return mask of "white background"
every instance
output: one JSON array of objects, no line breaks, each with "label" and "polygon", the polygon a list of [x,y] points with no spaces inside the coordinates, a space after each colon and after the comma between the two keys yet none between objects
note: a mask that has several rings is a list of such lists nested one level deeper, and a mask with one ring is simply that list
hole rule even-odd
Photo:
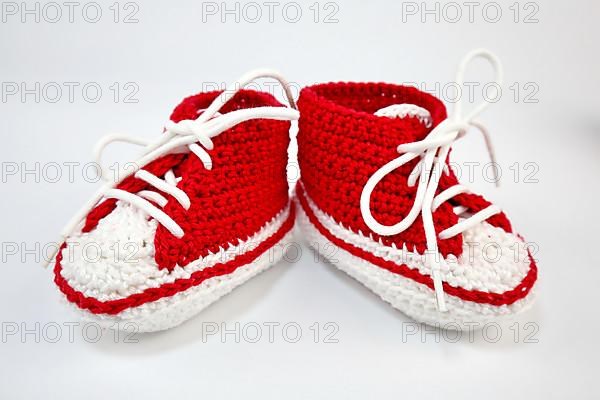
[{"label": "white background", "polygon": [[[333,6],[321,1],[316,23],[313,2],[276,5],[270,22],[267,7],[260,2],[261,19],[256,23],[256,9],[238,5],[237,13],[222,15],[222,3],[189,1],[137,2],[136,23],[123,23],[124,16],[135,9],[121,2],[118,24],[110,2],[99,2],[103,17],[96,23],[84,21],[81,2],[69,23],[68,8],[61,4],[62,18],[53,23],[57,11],[39,5],[40,22],[30,15],[3,13],[0,28],[0,79],[5,89],[13,83],[31,88],[54,82],[64,87],[61,99],[52,104],[55,92],[40,93],[39,103],[33,96],[9,95],[0,102],[2,140],[0,155],[4,174],[16,164],[19,173],[2,177],[0,240],[3,246],[0,309],[3,337],[0,346],[0,398],[181,398],[243,397],[248,398],[412,398],[421,395],[455,398],[591,398],[597,396],[598,310],[600,271],[597,259],[598,183],[600,141],[598,27],[600,7],[595,1],[519,2],[517,23],[512,0],[485,7],[486,2],[477,3],[470,23],[469,8],[459,1],[461,18],[455,23],[457,9],[438,4],[438,14],[425,14],[419,1],[416,15],[407,15],[407,3],[376,1],[337,1]],[[133,336],[137,343],[125,343],[108,331],[94,344],[95,331],[76,326],[71,344],[66,323],[79,321],[60,301],[50,273],[27,250],[54,240],[65,222],[98,186],[83,179],[82,165],[91,160],[91,147],[104,134],[116,130],[155,138],[174,107],[184,96],[233,80],[252,67],[278,68],[297,87],[317,82],[340,80],[426,83],[431,92],[453,81],[457,61],[469,50],[482,45],[496,52],[504,62],[506,83],[502,98],[480,117],[491,131],[504,177],[500,190],[484,180],[480,167],[469,184],[504,208],[518,231],[537,245],[540,275],[537,305],[517,320],[501,324],[502,336],[495,344],[496,327],[452,343],[453,336],[426,332],[355,282],[314,256],[303,244],[300,260],[278,265],[233,292],[184,325],[164,333]],[[482,140],[474,134],[457,143],[452,160],[488,162]],[[259,343],[250,343],[245,337],[207,335],[207,327],[220,326],[235,331],[237,322],[241,333],[254,337],[256,323],[264,328]],[[90,81],[102,87],[102,96],[96,104],[83,97],[81,87]],[[483,63],[470,67],[467,80],[490,79]],[[296,333],[290,328],[287,339],[280,328],[288,322],[300,326],[303,335],[297,343],[289,343]],[[61,165],[61,177],[56,183],[42,172],[51,162]],[[124,85],[130,81],[138,90],[133,104],[124,102]],[[334,323],[336,343],[325,343],[326,322]],[[114,158],[133,156],[129,148],[114,150]],[[79,83],[70,102],[65,82]],[[70,182],[65,162],[79,163]],[[271,344],[265,324],[278,322]],[[57,343],[49,343],[57,323],[62,331]],[[20,176],[24,168],[34,169],[39,161],[39,173]],[[116,81],[121,89],[117,102],[110,88]],[[537,22],[524,24],[525,17],[534,11]],[[498,6],[502,12],[501,20],[492,24]],[[319,336],[315,342],[313,323],[319,323]],[[509,168],[519,162],[519,177]],[[333,24],[322,21],[332,11]],[[94,10],[88,8],[86,18],[95,18]],[[298,6],[303,14],[294,24]],[[507,86],[520,87],[518,96]],[[17,255],[6,249],[17,245]],[[16,335],[5,335],[16,326]]]}]

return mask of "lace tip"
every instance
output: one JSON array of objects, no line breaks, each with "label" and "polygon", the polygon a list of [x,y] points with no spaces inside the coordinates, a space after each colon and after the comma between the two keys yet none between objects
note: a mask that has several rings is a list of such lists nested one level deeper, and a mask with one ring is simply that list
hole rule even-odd
[{"label": "lace tip", "polygon": [[42,268],[47,269],[53,261],[54,261],[60,250],[60,247],[58,247],[48,258],[44,259],[42,263],[41,264]]},{"label": "lace tip", "polygon": [[47,269],[55,260],[61,250],[63,245],[66,242],[67,234],[62,233],[64,234],[61,234],[59,239],[56,243],[55,241],[56,247],[48,257],[43,260],[41,264],[42,268]]},{"label": "lace tip", "polygon": [[437,308],[439,312],[447,312],[447,309],[445,301],[445,295],[443,287],[443,283],[439,268],[440,266],[433,257],[433,255],[427,254],[430,258],[430,262],[432,269],[432,277],[434,285],[434,289],[436,301]]},{"label": "lace tip", "polygon": [[436,298],[438,311],[444,313],[448,311],[447,307],[446,306],[444,295],[444,293],[438,294],[437,292],[436,294]]},{"label": "lace tip", "polygon": [[447,312],[447,309],[445,301],[445,295],[441,278],[438,274],[435,274],[434,281],[434,287],[437,306],[438,311],[441,312]]}]

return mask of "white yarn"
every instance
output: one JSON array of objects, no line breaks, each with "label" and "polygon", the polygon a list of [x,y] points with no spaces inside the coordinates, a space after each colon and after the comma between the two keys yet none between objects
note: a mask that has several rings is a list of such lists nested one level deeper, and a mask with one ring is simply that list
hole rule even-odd
[{"label": "white yarn", "polygon": [[407,118],[405,117],[417,118],[425,127],[430,128],[433,122],[430,114],[428,110],[419,106],[412,104],[405,103],[401,104],[393,104],[389,106],[379,109],[373,115],[392,118]]},{"label": "white yarn", "polygon": [[[170,271],[166,269],[159,269],[155,259],[154,238],[158,221],[148,217],[144,211],[130,204],[118,201],[114,211],[99,221],[97,228],[89,232],[76,234],[71,236],[62,252],[61,274],[72,288],[90,297],[103,301],[122,299],[150,288],[156,288],[179,279],[189,278],[192,273],[217,264],[227,262],[255,248],[279,230],[289,216],[290,210],[289,205],[253,235],[213,254],[208,255],[190,263],[183,267],[178,265]],[[100,253],[101,257],[96,257],[96,253]]]},{"label": "white yarn", "polygon": [[532,304],[534,297],[534,290],[530,291],[528,295],[512,304],[499,306],[466,301],[454,296],[447,296],[446,300],[447,312],[439,312],[435,292],[426,286],[404,276],[393,273],[354,255],[342,248],[337,248],[336,252],[325,252],[321,249],[329,249],[330,241],[322,235],[310,221],[301,206],[298,206],[298,223],[306,241],[318,251],[336,267],[354,278],[394,307],[414,319],[420,322],[449,329],[462,329],[466,330],[481,327],[486,323],[517,314],[525,310]]},{"label": "white yarn", "polygon": [[[471,290],[477,290],[492,293],[502,293],[514,289],[523,280],[530,270],[530,264],[527,250],[522,240],[515,235],[485,222],[469,229],[463,233],[462,254],[458,257],[452,254],[444,259],[446,267],[440,271],[442,280],[455,287]],[[402,249],[395,246],[385,246],[382,242],[355,232],[339,223],[320,209],[304,191],[304,197],[321,225],[335,236],[343,241],[388,261],[392,261],[398,265],[406,264],[412,269],[416,269],[423,275],[431,275],[431,266],[427,263],[424,255],[417,252],[416,248],[408,249],[405,244]],[[486,254],[484,249],[490,253]]]},{"label": "white yarn", "polygon": [[165,330],[176,326],[193,317],[205,308],[253,277],[277,263],[281,259],[288,244],[293,243],[293,234],[291,230],[269,250],[265,252],[249,264],[239,267],[231,274],[210,278],[197,285],[177,294],[135,307],[127,309],[115,315],[94,314],[80,308],[69,302],[70,307],[85,320],[98,324],[103,327],[120,330],[142,332],[151,332]]}]

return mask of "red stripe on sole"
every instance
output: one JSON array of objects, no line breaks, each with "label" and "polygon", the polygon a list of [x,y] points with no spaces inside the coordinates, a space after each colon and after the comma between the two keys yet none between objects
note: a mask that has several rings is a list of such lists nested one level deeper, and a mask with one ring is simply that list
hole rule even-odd
[{"label": "red stripe on sole", "polygon": [[[355,256],[359,257],[379,267],[424,285],[433,290],[434,286],[432,278],[428,275],[423,275],[418,270],[410,268],[407,264],[399,265],[395,263],[376,256],[364,250],[344,241],[331,233],[322,225],[308,204],[304,190],[299,182],[296,191],[301,207],[314,227],[327,239],[332,243]],[[445,282],[443,284],[443,288],[445,293],[459,298],[466,301],[485,304],[490,304],[495,306],[510,305],[523,298],[525,298],[530,291],[537,278],[537,267],[529,251],[530,268],[527,274],[517,287],[511,290],[503,293],[492,293],[474,290],[469,290],[452,286]]]},{"label": "red stripe on sole", "polygon": [[54,281],[61,291],[71,303],[94,314],[102,314],[115,315],[127,309],[132,308],[167,297],[170,297],[200,284],[204,281],[213,277],[231,274],[237,269],[251,263],[276,244],[293,228],[295,221],[295,210],[293,202],[290,207],[290,214],[279,230],[262,242],[254,249],[240,255],[228,262],[215,265],[193,273],[189,278],[179,279],[171,283],[164,284],[157,288],[149,288],[143,291],[121,299],[106,301],[101,301],[95,298],[86,296],[82,293],[71,287],[61,273],[62,250],[66,247],[66,242],[61,248],[57,256],[54,271],[55,276]]}]

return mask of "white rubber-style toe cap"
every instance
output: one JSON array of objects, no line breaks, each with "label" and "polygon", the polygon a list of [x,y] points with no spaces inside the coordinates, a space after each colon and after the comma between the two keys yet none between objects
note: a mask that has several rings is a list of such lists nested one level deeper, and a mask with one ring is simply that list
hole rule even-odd
[{"label": "white rubber-style toe cap", "polygon": [[88,297],[92,297],[102,301],[113,300],[126,297],[150,287],[158,287],[169,273],[168,269],[159,269],[154,258],[154,237],[157,227],[157,221],[148,217],[146,213],[127,203],[119,201],[113,211],[99,221],[97,226],[89,232],[77,234],[67,239],[67,246],[62,251],[61,274],[73,288]]},{"label": "white rubber-style toe cap", "polygon": [[[283,254],[282,249],[291,241],[294,218],[293,210],[289,205],[252,236],[217,253],[211,253],[184,266],[176,266],[172,269],[159,268],[155,261],[154,237],[158,223],[134,206],[118,201],[115,209],[100,221],[92,231],[71,236],[62,250],[55,271],[55,280],[69,301],[84,318],[108,327],[120,329],[134,329],[141,332],[162,330],[178,325],[252,277],[279,261]],[[210,269],[218,269],[203,277]],[[135,326],[124,327],[127,322]]]}]

